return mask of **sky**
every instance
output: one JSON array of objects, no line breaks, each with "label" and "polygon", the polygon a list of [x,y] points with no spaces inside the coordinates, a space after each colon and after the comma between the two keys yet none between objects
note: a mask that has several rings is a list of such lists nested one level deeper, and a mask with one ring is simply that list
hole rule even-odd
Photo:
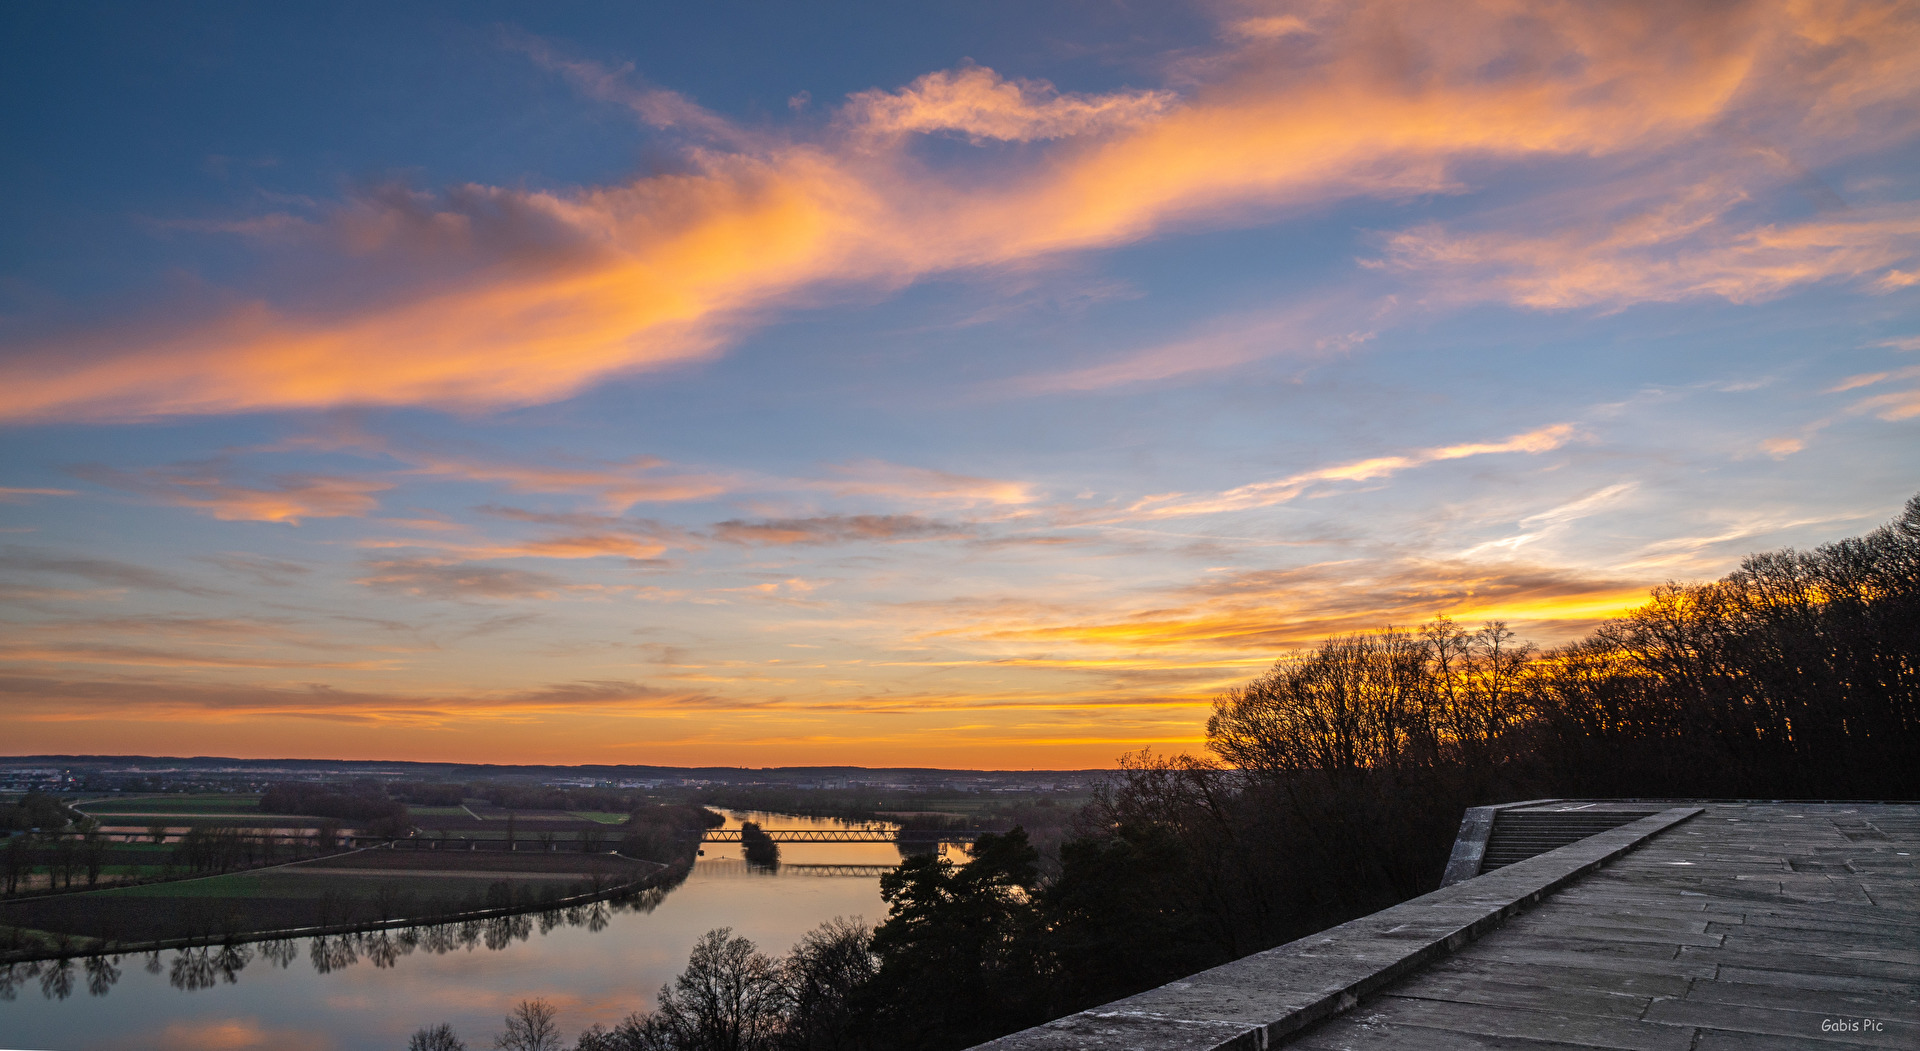
[{"label": "sky", "polygon": [[1328,635],[1449,616],[1470,627],[1495,618],[1544,646],[1579,637],[1665,581],[1716,578],[1749,553],[1857,535],[1891,518],[1920,482],[1920,3],[1430,0],[1282,3],[665,4],[452,2],[150,5],[21,1],[0,7],[0,692],[5,751],[577,763],[1091,768],[1133,749],[1198,750],[1212,698]]}]

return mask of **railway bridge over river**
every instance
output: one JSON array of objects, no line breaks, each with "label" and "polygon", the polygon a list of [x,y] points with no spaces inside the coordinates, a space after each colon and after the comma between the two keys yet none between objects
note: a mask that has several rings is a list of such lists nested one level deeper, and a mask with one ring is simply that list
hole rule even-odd
[{"label": "railway bridge over river", "polygon": [[[875,828],[820,829],[790,829],[764,828],[763,832],[775,843],[892,843],[901,841],[934,843],[973,842],[984,833],[977,831],[902,830]],[[697,830],[704,842],[741,842],[741,829],[720,829]]]}]

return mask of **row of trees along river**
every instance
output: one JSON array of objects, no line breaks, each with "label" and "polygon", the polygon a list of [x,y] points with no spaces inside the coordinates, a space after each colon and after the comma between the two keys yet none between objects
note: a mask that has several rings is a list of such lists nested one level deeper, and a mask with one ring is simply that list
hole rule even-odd
[{"label": "row of trees along river", "polygon": [[[916,855],[881,880],[888,916],[876,929],[828,923],[778,960],[722,929],[699,942],[684,973],[619,1026],[590,1028],[569,1046],[550,1003],[528,1000],[507,1020],[495,1045],[527,1051],[751,1051],[791,1049],[961,1048],[1290,940],[1434,888],[1463,808],[1490,801],[1545,796],[1911,798],[1920,794],[1920,496],[1890,526],[1816,549],[1754,555],[1721,581],[1659,587],[1644,606],[1569,645],[1540,651],[1495,622],[1471,631],[1446,619],[1332,638],[1218,699],[1206,729],[1210,756],[1130,754],[1045,865],[1022,830],[980,839],[969,861]],[[414,1035],[415,1051],[446,1051],[461,1044],[450,1027],[430,1025]]]}]

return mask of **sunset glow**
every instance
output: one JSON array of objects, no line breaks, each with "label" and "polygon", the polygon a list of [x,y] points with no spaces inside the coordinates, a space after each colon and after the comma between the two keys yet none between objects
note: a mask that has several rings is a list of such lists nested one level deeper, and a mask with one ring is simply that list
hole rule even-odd
[{"label": "sunset glow", "polygon": [[1920,484],[1920,2],[1222,3],[1071,5],[559,12],[537,5],[152,10],[22,5],[6,11],[0,210],[0,700],[8,751],[576,763],[1084,768],[1138,748],[1197,749],[1212,698],[1328,635],[1431,619],[1502,620],[1542,645],[1578,637],[1667,581],[1720,576],[1748,552],[1847,537],[1886,521]]}]

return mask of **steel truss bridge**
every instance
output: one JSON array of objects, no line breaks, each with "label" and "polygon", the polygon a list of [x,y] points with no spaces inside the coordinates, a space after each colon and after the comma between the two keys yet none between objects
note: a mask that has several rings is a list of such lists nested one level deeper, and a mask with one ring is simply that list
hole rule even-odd
[{"label": "steel truss bridge", "polygon": [[[974,831],[934,831],[874,829],[786,829],[768,828],[763,830],[774,843],[801,843],[930,842],[974,842],[982,833]],[[698,831],[704,842],[741,842],[741,829],[708,829]]]},{"label": "steel truss bridge", "polygon": [[876,878],[896,871],[896,865],[820,864],[796,864],[783,862],[773,866],[764,867],[743,863],[732,865],[724,863],[703,867],[705,878],[758,879],[775,872],[785,875],[820,877],[853,877]]}]

